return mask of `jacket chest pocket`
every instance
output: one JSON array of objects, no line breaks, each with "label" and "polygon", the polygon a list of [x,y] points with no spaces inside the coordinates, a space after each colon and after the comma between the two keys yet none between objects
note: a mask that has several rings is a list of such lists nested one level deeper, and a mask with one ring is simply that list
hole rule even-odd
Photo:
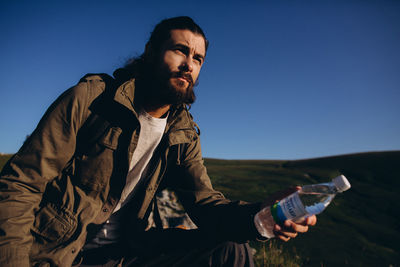
[{"label": "jacket chest pocket", "polygon": [[71,212],[65,209],[59,208],[50,203],[40,209],[36,215],[32,230],[36,238],[41,240],[42,243],[51,242],[55,242],[66,241],[72,236],[75,231],[77,227],[77,220],[75,215]]},{"label": "jacket chest pocket", "polygon": [[72,175],[74,184],[79,186],[87,192],[92,194],[103,190],[107,185],[115,167],[117,148],[122,136],[122,129],[115,127],[111,127],[92,145],[89,146],[86,151],[75,157],[74,162],[74,171]]}]

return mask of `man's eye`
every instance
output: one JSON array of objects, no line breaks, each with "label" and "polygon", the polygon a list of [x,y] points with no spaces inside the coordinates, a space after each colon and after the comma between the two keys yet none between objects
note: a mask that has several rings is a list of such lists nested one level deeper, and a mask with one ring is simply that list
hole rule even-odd
[{"label": "man's eye", "polygon": [[175,51],[175,52],[180,54],[184,54],[184,50],[183,52],[182,49],[177,48],[173,50]]},{"label": "man's eye", "polygon": [[201,66],[202,62],[202,59],[198,57],[195,57],[194,60],[197,61]]}]

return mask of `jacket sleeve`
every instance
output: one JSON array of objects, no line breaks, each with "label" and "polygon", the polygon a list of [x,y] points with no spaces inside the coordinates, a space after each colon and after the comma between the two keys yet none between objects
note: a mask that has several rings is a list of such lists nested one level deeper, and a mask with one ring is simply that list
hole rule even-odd
[{"label": "jacket sleeve", "polygon": [[29,253],[33,239],[30,230],[34,221],[35,215],[48,182],[57,177],[73,155],[75,150],[77,131],[84,120],[84,114],[87,109],[87,86],[84,82],[64,92],[48,109],[34,131],[21,148],[7,163],[0,174],[0,266],[29,266]]},{"label": "jacket sleeve", "polygon": [[205,166],[204,167],[199,137],[193,142],[188,144],[181,163],[181,174],[177,179],[177,193],[185,208],[193,220],[200,229],[206,229],[206,232],[211,235],[211,239],[224,240],[229,240],[239,242],[256,239],[259,235],[254,225],[253,218],[254,214],[260,210],[261,203],[249,203],[242,201],[231,201],[225,198],[223,194],[213,189],[212,185]]}]

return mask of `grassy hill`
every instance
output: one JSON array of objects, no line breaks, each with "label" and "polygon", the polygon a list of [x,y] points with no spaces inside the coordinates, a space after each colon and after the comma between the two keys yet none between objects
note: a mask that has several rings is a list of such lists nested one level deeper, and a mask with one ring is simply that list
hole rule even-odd
[{"label": "grassy hill", "polygon": [[399,250],[400,226],[398,213],[400,209],[400,167],[400,151],[387,152],[365,153],[312,159],[292,161],[271,161],[225,160],[207,159],[206,164],[215,188],[224,192],[226,196],[232,199],[240,199],[250,201],[260,200],[272,192],[283,189],[288,186],[325,182],[340,174],[344,174],[353,186],[350,190],[337,196],[327,210],[318,216],[317,226],[313,227],[310,232],[282,245],[282,250],[300,255],[301,265],[310,266],[338,266],[342,265],[361,266],[399,266],[400,262]]},{"label": "grassy hill", "polygon": [[[228,160],[206,159],[205,163],[215,188],[223,192],[227,197],[235,200],[260,201],[271,193],[285,188],[289,186],[325,182],[340,174],[344,174],[353,186],[350,190],[337,196],[325,212],[318,216],[318,223],[307,234],[301,235],[288,243],[272,242],[266,244],[252,243],[259,251],[257,257],[260,258],[264,252],[267,259],[259,259],[256,265],[263,266],[263,261],[272,266],[287,266],[291,265],[314,266],[399,266],[400,260],[399,252],[400,226],[398,213],[400,209],[400,151],[364,153],[312,159],[291,161],[257,160]],[[0,155],[0,169],[3,165],[10,155]],[[267,247],[266,252],[260,251],[263,246]],[[270,258],[274,258],[273,264]]]},{"label": "grassy hill", "polygon": [[12,155],[6,154],[0,154],[0,170],[2,169],[5,164],[11,156]]}]

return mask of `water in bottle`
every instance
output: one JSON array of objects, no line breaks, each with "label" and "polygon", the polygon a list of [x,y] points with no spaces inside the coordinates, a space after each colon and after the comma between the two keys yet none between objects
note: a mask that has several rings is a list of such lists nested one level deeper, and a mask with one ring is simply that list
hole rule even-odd
[{"label": "water in bottle", "polygon": [[331,182],[325,183],[308,185],[302,186],[300,190],[290,195],[276,203],[271,207],[266,207],[256,214],[254,221],[257,229],[262,236],[269,238],[275,237],[274,236],[273,230],[275,223],[282,223],[286,220],[299,221],[305,217],[321,213],[331,202],[337,193],[343,192],[347,190],[351,187],[349,182],[344,175],[340,175],[332,180]]}]

